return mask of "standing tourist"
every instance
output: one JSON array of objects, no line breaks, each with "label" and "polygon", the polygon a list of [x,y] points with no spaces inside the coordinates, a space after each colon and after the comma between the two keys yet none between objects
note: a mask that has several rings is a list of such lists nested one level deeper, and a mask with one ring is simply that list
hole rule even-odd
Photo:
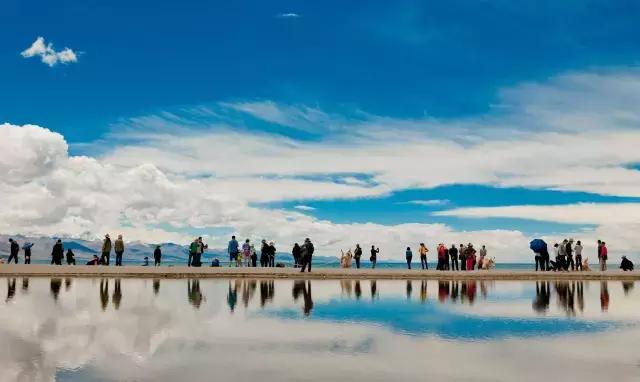
[{"label": "standing tourist", "polygon": [[51,256],[52,256],[51,264],[60,265],[62,265],[62,260],[64,256],[64,250],[62,242],[59,238],[54,245],[53,247]]},{"label": "standing tourist", "polygon": [[356,244],[356,246],[354,252],[354,257],[356,264],[356,268],[359,269],[360,269],[360,261],[362,254],[362,249],[359,244]]},{"label": "standing tourist", "polygon": [[420,259],[421,263],[421,268],[424,270],[428,270],[427,256],[428,250],[428,249],[424,243],[420,243],[419,250]]},{"label": "standing tourist", "polygon": [[467,271],[473,271],[476,260],[476,254],[475,256],[476,251],[471,243],[469,243],[466,249],[465,253],[466,263],[466,267]]},{"label": "standing tourist", "polygon": [[269,262],[269,250],[268,245],[264,239],[263,239],[261,243],[261,252],[260,259],[261,267],[267,267]]},{"label": "standing tourist", "polygon": [[276,249],[275,245],[273,241],[272,240],[269,244],[269,253],[268,251],[269,258],[268,256],[269,262],[269,267],[275,267],[275,263]]},{"label": "standing tourist", "polygon": [[375,246],[373,245],[371,246],[370,255],[370,261],[372,265],[372,269],[375,269],[377,261],[377,256],[380,251],[379,248],[375,248]]},{"label": "standing tourist", "polygon": [[567,269],[575,270],[575,265],[573,255],[573,251],[572,246],[573,242],[573,238],[572,238],[566,243],[565,247],[565,251],[567,258]]},{"label": "standing tourist", "polygon": [[409,246],[408,248],[407,246],[406,250],[405,255],[407,263],[408,269],[410,270],[411,268],[412,256],[412,252]]},{"label": "standing tourist", "polygon": [[295,243],[292,249],[292,255],[294,262],[294,268],[298,268],[300,266],[301,262],[301,248],[298,243]]},{"label": "standing tourist", "polygon": [[124,243],[122,235],[120,234],[114,243],[114,249],[116,256],[116,266],[122,266],[122,256],[124,252]]},{"label": "standing tourist", "polygon": [[154,258],[154,266],[160,266],[161,264],[161,258],[162,256],[161,249],[160,245],[157,245],[155,249],[153,254]]},{"label": "standing tourist", "polygon": [[34,244],[29,242],[26,243],[25,242],[22,248],[24,252],[24,264],[31,264],[31,249]]},{"label": "standing tourist", "polygon": [[229,267],[231,267],[236,261],[238,256],[239,250],[239,245],[236,239],[235,235],[234,234],[228,244],[229,263]]},{"label": "standing tourist", "polygon": [[302,260],[303,260],[301,272],[305,272],[305,268],[308,267],[308,272],[311,272],[312,258],[312,256],[314,252],[314,247],[309,238],[306,238],[304,243],[302,247]]},{"label": "standing tourist", "polygon": [[464,244],[460,244],[459,251],[459,261],[460,259],[461,270],[464,271],[466,270],[466,264],[465,249],[463,245]]},{"label": "standing tourist", "polygon": [[483,244],[479,252],[479,257],[477,265],[477,269],[479,269],[479,270],[483,268],[484,260],[487,255],[487,252],[485,244],[484,246]]},{"label": "standing tourist", "polygon": [[67,250],[66,257],[67,265],[76,265],[75,257],[74,254],[70,248],[68,249]]},{"label": "standing tourist", "polygon": [[255,248],[253,244],[250,245],[251,259],[251,265],[252,267],[256,267],[257,265],[257,254]]},{"label": "standing tourist", "polygon": [[458,250],[455,245],[456,244],[452,244],[450,250],[449,248],[449,253],[451,261],[451,270],[459,270],[458,259]]},{"label": "standing tourist", "polygon": [[201,266],[204,252],[208,247],[208,244],[203,243],[203,239],[200,235],[200,237],[198,237],[198,242],[197,259],[198,265],[196,266]]},{"label": "standing tourist", "polygon": [[246,268],[251,266],[251,250],[250,239],[247,238],[242,246],[243,258],[245,261]]},{"label": "standing tourist", "polygon": [[606,264],[608,257],[608,250],[604,241],[601,242],[600,257],[600,265],[601,271],[606,271],[607,269],[607,264]]},{"label": "standing tourist", "polygon": [[112,243],[109,234],[106,234],[103,243],[101,252],[101,257],[100,261],[102,265],[104,265],[108,266],[110,261],[110,254],[112,247]]},{"label": "standing tourist", "polygon": [[20,249],[19,245],[16,241],[11,238],[9,239],[10,245],[10,255],[7,263],[10,264],[13,259],[17,265],[18,263],[18,259],[19,249]]},{"label": "standing tourist", "polygon": [[583,247],[580,240],[578,240],[574,248],[575,256],[575,267],[577,271],[581,271],[583,270],[582,263],[582,253]]},{"label": "standing tourist", "polygon": [[194,238],[194,239],[189,246],[188,251],[188,267],[190,267],[193,265],[198,253],[199,249],[199,247],[198,238]]}]

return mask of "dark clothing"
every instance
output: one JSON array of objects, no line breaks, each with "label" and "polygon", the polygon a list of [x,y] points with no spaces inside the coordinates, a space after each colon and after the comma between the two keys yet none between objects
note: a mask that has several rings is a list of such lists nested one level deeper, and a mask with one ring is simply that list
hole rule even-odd
[{"label": "dark clothing", "polygon": [[156,248],[153,255],[154,257],[154,265],[156,266],[160,266],[161,264],[161,256],[162,256],[160,248]]},{"label": "dark clothing", "polygon": [[292,250],[292,254],[294,261],[294,267],[296,268],[300,266],[301,260],[301,250],[300,246],[296,244],[293,248]]},{"label": "dark clothing", "polygon": [[110,252],[103,252],[100,259],[100,263],[103,265],[107,265],[108,266],[110,262]]},{"label": "dark clothing", "polygon": [[449,249],[449,254],[451,261],[451,270],[459,270],[458,261],[458,251],[456,247],[453,247]]},{"label": "dark clothing", "polygon": [[251,265],[252,267],[256,267],[257,265],[257,255],[255,252],[251,254]]},{"label": "dark clothing", "polygon": [[121,251],[116,251],[116,266],[122,266],[122,258],[123,252]]},{"label": "dark clothing", "polygon": [[372,269],[375,269],[377,261],[377,254],[379,253],[379,249],[375,249],[373,247],[370,251],[370,260],[372,264]]},{"label": "dark clothing", "polygon": [[15,260],[16,265],[18,262],[18,258],[19,248],[20,250],[18,243],[14,241],[12,241],[10,247],[10,255],[8,261],[9,265],[10,264],[12,260]]},{"label": "dark clothing", "polygon": [[275,267],[275,258],[276,250],[275,246],[271,245],[269,245],[269,267]]},{"label": "dark clothing", "polygon": [[51,256],[52,256],[51,264],[62,265],[62,260],[64,256],[64,251],[62,243],[56,243],[53,247]]},{"label": "dark clothing", "polygon": [[624,271],[631,271],[634,269],[634,265],[629,259],[625,258],[623,258],[621,263],[620,268],[621,269]]},{"label": "dark clothing", "polygon": [[408,269],[412,269],[411,268],[412,255],[407,255],[406,258]]},{"label": "dark clothing", "polygon": [[464,251],[465,250],[461,247],[459,250],[460,269],[463,271],[466,271],[466,257]]},{"label": "dark clothing", "polygon": [[575,258],[575,267],[576,271],[581,271],[583,270],[582,263],[582,255],[576,255]]},{"label": "dark clothing", "polygon": [[360,267],[360,261],[362,254],[362,250],[360,247],[356,247],[356,248],[354,251],[354,257],[356,264],[356,268],[359,269]]},{"label": "dark clothing", "polygon": [[31,262],[31,247],[27,247],[29,248],[24,248],[24,264],[30,264]]},{"label": "dark clothing", "polygon": [[427,256],[426,255],[422,255],[420,256],[421,264],[422,269],[426,269],[428,270]]},{"label": "dark clothing", "polygon": [[269,264],[269,247],[268,245],[263,243],[261,249],[261,254],[260,259],[261,267],[267,267]]},{"label": "dark clothing", "polygon": [[69,265],[74,265],[76,264],[75,260],[74,253],[69,249],[66,254],[66,258],[68,266]]},{"label": "dark clothing", "polygon": [[303,262],[302,265],[301,272],[305,272],[305,268],[308,268],[308,272],[311,272],[312,259],[313,251],[314,253],[314,248],[313,244],[309,241],[307,241],[303,244],[302,249],[302,258]]}]

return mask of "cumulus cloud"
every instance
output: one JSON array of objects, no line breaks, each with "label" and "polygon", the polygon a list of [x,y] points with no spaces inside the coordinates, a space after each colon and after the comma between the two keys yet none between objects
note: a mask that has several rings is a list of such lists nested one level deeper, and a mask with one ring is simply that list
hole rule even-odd
[{"label": "cumulus cloud", "polygon": [[21,52],[21,55],[25,58],[40,57],[42,62],[52,67],[60,63],[64,64],[77,62],[77,53],[71,49],[66,47],[62,50],[56,51],[51,43],[45,43],[44,37],[37,37],[30,47]]}]

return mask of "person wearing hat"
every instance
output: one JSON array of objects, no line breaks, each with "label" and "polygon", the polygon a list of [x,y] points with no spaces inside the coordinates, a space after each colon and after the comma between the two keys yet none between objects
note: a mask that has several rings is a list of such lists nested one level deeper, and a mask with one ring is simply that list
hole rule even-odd
[{"label": "person wearing hat", "polygon": [[102,249],[102,253],[100,261],[102,265],[106,265],[108,266],[110,262],[110,254],[112,246],[112,243],[109,234],[106,234],[103,242]]}]

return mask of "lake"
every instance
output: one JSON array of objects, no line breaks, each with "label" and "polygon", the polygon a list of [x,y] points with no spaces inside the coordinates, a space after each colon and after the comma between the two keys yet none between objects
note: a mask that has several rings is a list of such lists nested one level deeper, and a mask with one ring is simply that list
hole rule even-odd
[{"label": "lake", "polygon": [[640,293],[633,282],[501,282],[306,280],[134,279],[48,278],[0,278],[0,380],[5,381],[281,381],[292,380],[315,381],[425,381],[539,381],[547,377],[559,381],[638,381],[640,377]]}]

